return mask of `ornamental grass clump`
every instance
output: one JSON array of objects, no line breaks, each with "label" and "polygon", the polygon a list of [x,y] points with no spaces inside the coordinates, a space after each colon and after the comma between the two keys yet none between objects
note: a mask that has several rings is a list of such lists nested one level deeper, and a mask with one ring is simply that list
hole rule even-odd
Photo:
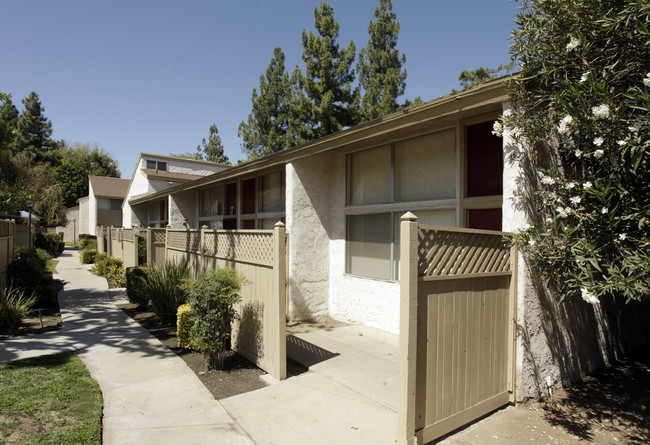
[{"label": "ornamental grass clump", "polygon": [[14,331],[19,327],[24,317],[31,311],[37,300],[35,294],[26,295],[25,290],[20,288],[9,286],[0,289],[0,331],[9,332]]},{"label": "ornamental grass clump", "polygon": [[186,261],[182,260],[180,263],[168,262],[162,267],[156,267],[148,268],[141,279],[142,291],[148,298],[151,303],[151,307],[156,316],[162,321],[168,323],[176,323],[176,315],[178,307],[185,303],[187,299],[185,291],[180,284],[189,277],[189,267]]},{"label": "ornamental grass clump", "polygon": [[200,274],[196,279],[186,280],[182,285],[187,294],[192,314],[191,340],[198,350],[203,352],[206,363],[208,369],[222,369],[231,333],[232,322],[237,319],[235,304],[241,301],[240,292],[241,287],[245,282],[245,278],[231,269],[220,269],[216,270],[209,270]]}]

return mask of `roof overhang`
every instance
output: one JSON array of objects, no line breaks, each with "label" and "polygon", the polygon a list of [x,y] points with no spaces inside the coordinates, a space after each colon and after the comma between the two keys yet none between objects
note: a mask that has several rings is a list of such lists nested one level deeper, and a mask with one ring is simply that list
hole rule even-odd
[{"label": "roof overhang", "polygon": [[220,182],[290,162],[327,151],[350,146],[369,147],[401,140],[448,126],[454,125],[459,121],[501,110],[501,105],[509,100],[506,83],[517,75],[497,79],[466,90],[460,91],[383,117],[265,157],[177,186],[152,194],[130,200],[129,204],[136,205],[158,200],[167,196],[203,187],[210,184]]}]

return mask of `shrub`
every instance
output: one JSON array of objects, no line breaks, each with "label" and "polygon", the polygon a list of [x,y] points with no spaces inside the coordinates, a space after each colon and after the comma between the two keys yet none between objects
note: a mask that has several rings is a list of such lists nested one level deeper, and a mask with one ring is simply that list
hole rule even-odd
[{"label": "shrub", "polygon": [[144,286],[143,279],[147,272],[147,269],[140,267],[130,267],[125,270],[126,296],[130,303],[137,304],[138,306],[145,307],[150,303]]},{"label": "shrub", "polygon": [[0,330],[5,331],[14,331],[19,327],[22,320],[31,310],[38,298],[32,293],[28,294],[22,289],[10,286],[0,289]]},{"label": "shrub", "polygon": [[52,256],[58,255],[62,253],[64,249],[64,244],[62,240],[62,236],[57,233],[47,232],[37,233],[34,240],[34,246],[45,250]]},{"label": "shrub", "polygon": [[140,236],[138,239],[138,265],[142,265],[140,266],[146,265],[147,261],[147,240],[145,236]]},{"label": "shrub", "polygon": [[[15,288],[24,289],[27,294],[35,294],[39,304],[45,304],[50,302],[55,299],[58,291],[58,287],[54,286],[51,274],[46,271],[46,264],[36,251],[29,252],[25,251],[18,254],[14,260],[7,267],[7,281]],[[53,291],[54,287],[57,291]]]},{"label": "shrub", "polygon": [[192,318],[191,304],[184,304],[179,307],[177,313],[177,333],[178,347],[186,349],[196,349],[196,347],[191,340]]},{"label": "shrub", "polygon": [[41,248],[36,248],[35,250],[36,254],[41,260],[45,265],[46,263],[52,259],[52,255],[47,251]]},{"label": "shrub", "polygon": [[126,286],[126,281],[124,268],[120,265],[121,266],[116,266],[110,267],[108,272],[106,276],[107,280],[111,283],[113,287],[119,287],[121,288]]},{"label": "shrub", "polygon": [[94,262],[95,264],[94,269],[94,273],[100,276],[106,276],[105,267],[106,269],[106,261],[108,257],[107,254],[102,252],[98,252],[95,256]]},{"label": "shrub", "polygon": [[97,250],[97,242],[96,237],[88,235],[85,235],[85,239],[80,237],[80,243],[81,249],[92,249]]},{"label": "shrub", "polygon": [[239,292],[245,281],[244,277],[237,274],[233,269],[220,269],[203,272],[195,279],[184,281],[183,286],[191,306],[193,320],[190,339],[204,355],[208,369],[222,369],[231,332],[231,323],[238,317],[233,305],[241,300]]},{"label": "shrub", "polygon": [[92,264],[95,262],[95,258],[97,254],[97,250],[91,249],[83,249],[80,253],[80,260],[82,264]]},{"label": "shrub", "polygon": [[145,275],[142,279],[144,292],[148,297],[151,302],[152,310],[162,322],[176,323],[176,314],[178,307],[186,302],[186,297],[185,293],[181,287],[181,283],[189,277],[189,268],[187,262],[184,260],[179,263],[169,262],[162,267],[153,267],[148,269]]}]

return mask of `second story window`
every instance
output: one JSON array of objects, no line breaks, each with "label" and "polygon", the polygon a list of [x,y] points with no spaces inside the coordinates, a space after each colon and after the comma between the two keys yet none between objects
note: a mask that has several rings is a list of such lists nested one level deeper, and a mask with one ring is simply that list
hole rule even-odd
[{"label": "second story window", "polygon": [[146,168],[152,170],[167,171],[167,164],[166,162],[151,160],[147,160],[146,163]]}]

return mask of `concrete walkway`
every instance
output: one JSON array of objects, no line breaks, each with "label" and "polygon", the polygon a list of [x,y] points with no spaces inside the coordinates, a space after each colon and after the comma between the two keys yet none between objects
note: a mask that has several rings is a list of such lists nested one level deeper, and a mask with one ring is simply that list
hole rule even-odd
[{"label": "concrete walkway", "polygon": [[214,443],[215,439],[224,444],[252,444],[251,440],[226,412],[183,361],[114,305],[123,301],[123,291],[108,291],[105,279],[92,275],[79,261],[77,251],[65,250],[57,267],[59,278],[67,282],[59,297],[63,322],[62,330],[46,334],[3,341],[0,350],[0,362],[71,350],[76,351],[102,389],[104,401],[103,444],[191,444]]}]

